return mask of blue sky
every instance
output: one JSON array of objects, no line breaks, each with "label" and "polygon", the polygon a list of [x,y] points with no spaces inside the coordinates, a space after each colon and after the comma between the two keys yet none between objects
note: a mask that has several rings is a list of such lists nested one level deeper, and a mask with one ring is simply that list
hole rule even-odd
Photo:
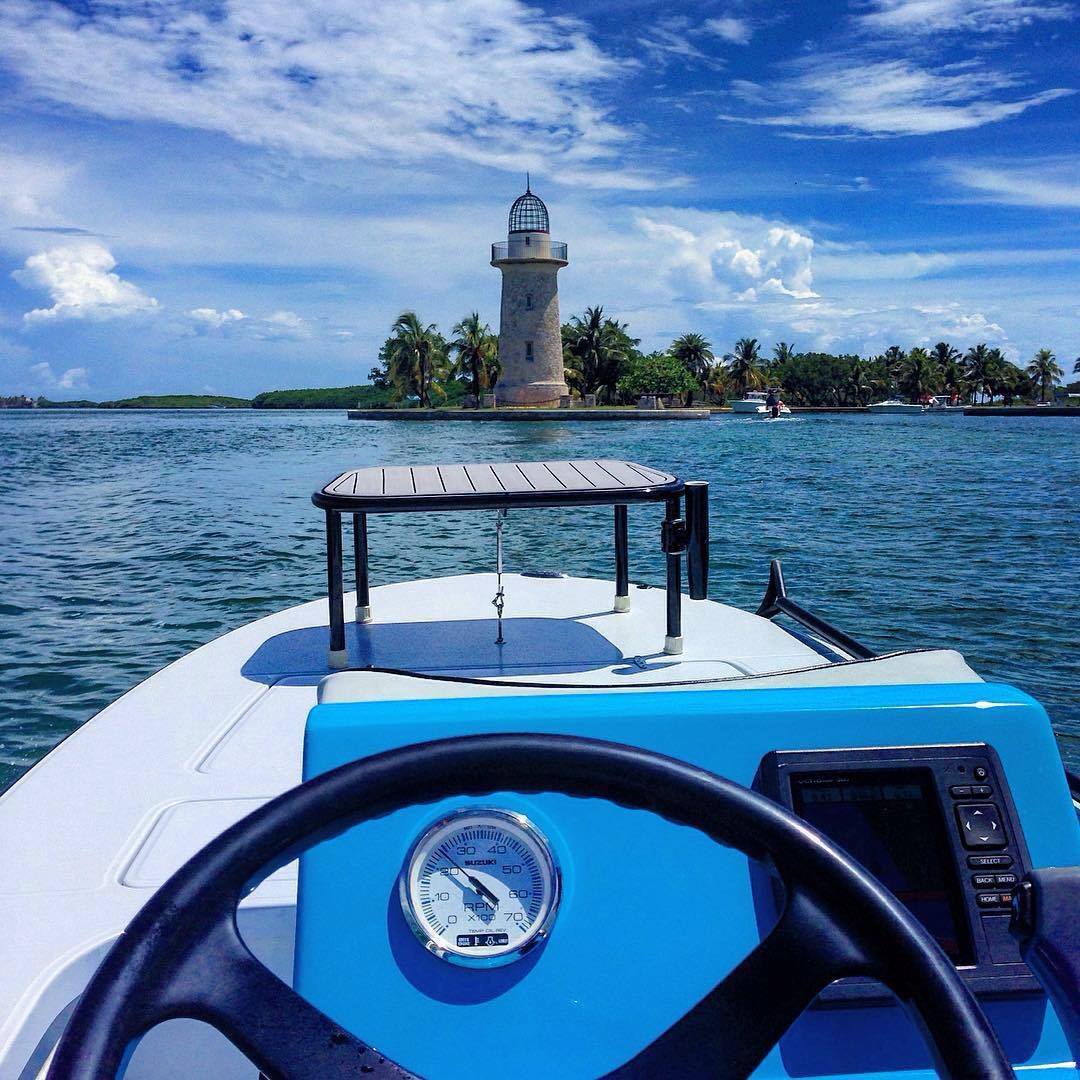
[{"label": "blue sky", "polygon": [[891,344],[992,342],[1020,361],[1045,344],[1069,372],[1080,349],[1080,169],[1076,5],[1060,0],[870,0],[680,5],[463,0],[362,5],[349,0],[5,0],[0,7],[0,391],[65,397],[172,392],[252,393],[274,388],[363,382],[394,316],[407,306],[446,329],[471,309],[497,323],[500,277],[486,262],[527,169],[550,208],[554,236],[570,244],[570,266],[560,274],[563,316],[600,303],[653,348],[690,329],[704,333],[722,353],[744,334],[810,349],[875,353]]}]

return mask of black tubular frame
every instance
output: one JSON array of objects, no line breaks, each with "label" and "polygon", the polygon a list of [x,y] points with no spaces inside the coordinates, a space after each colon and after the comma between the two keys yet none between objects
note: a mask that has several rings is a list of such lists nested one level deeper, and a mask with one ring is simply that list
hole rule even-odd
[{"label": "black tubular frame", "polygon": [[[665,507],[661,544],[666,564],[666,653],[682,652],[681,581],[681,557],[686,552],[689,593],[693,600],[707,599],[709,552],[708,483],[686,482],[674,477],[668,482],[627,489],[497,492],[403,498],[399,496],[344,496],[321,489],[312,494],[312,502],[325,512],[327,575],[330,632],[329,665],[334,670],[348,666],[344,606],[342,517],[348,513],[353,523],[353,556],[356,594],[356,621],[362,623],[372,619],[370,596],[368,517],[373,514],[610,505],[614,507],[615,611],[628,611],[630,604],[629,581],[628,508],[630,504],[663,502]],[[686,496],[686,519],[681,515],[684,492]]]},{"label": "black tubular frame", "polygon": [[770,620],[781,614],[785,614],[831,645],[835,646],[855,659],[872,659],[877,655],[873,651],[820,617],[789,598],[786,592],[780,560],[772,559],[770,565],[770,572],[768,586],[756,614]]}]

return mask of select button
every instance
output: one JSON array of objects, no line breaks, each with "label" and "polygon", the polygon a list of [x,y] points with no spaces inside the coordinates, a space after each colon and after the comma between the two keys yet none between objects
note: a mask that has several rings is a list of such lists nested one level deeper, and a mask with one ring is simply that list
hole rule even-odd
[{"label": "select button", "polygon": [[1003,869],[1012,866],[1013,861],[1010,855],[998,854],[996,855],[969,855],[967,861],[969,867],[973,869],[999,868]]},{"label": "select button", "polygon": [[961,804],[956,807],[957,819],[964,845],[970,849],[1004,847],[1007,842],[1002,824],[1000,812],[994,803],[979,803],[977,804]]}]

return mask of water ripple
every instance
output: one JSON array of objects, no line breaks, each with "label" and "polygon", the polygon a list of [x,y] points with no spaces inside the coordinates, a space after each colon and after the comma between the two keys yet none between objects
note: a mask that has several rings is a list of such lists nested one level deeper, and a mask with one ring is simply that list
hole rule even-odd
[{"label": "water ripple", "polygon": [[[771,425],[729,418],[698,424],[388,424],[349,422],[339,413],[71,413],[0,412],[0,580],[0,667],[5,693],[0,718],[0,787],[14,779],[63,736],[138,681],[194,647],[244,622],[323,594],[322,518],[310,503],[309,492],[345,467],[463,460],[624,456],[712,483],[712,596],[753,610],[764,589],[769,558],[781,557],[792,593],[877,649],[944,644],[960,648],[983,675],[1013,682],[1038,697],[1051,713],[1066,758],[1080,764],[1076,597],[1080,574],[1076,494],[1080,487],[1080,424],[1066,419],[822,416]],[[373,582],[492,568],[491,519],[449,513],[429,520],[377,519],[370,535]],[[508,567],[612,576],[609,509],[511,513],[506,552]],[[655,512],[638,508],[630,513],[631,578],[660,585],[663,580]]]}]

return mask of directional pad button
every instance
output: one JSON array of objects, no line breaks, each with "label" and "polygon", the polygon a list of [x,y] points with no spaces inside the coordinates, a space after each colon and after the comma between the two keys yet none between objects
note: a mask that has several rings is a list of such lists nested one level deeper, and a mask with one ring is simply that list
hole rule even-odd
[{"label": "directional pad button", "polygon": [[1002,816],[997,806],[993,803],[960,804],[956,808],[957,819],[964,845],[967,849],[998,848],[1006,846],[1007,840],[1002,822]]}]

